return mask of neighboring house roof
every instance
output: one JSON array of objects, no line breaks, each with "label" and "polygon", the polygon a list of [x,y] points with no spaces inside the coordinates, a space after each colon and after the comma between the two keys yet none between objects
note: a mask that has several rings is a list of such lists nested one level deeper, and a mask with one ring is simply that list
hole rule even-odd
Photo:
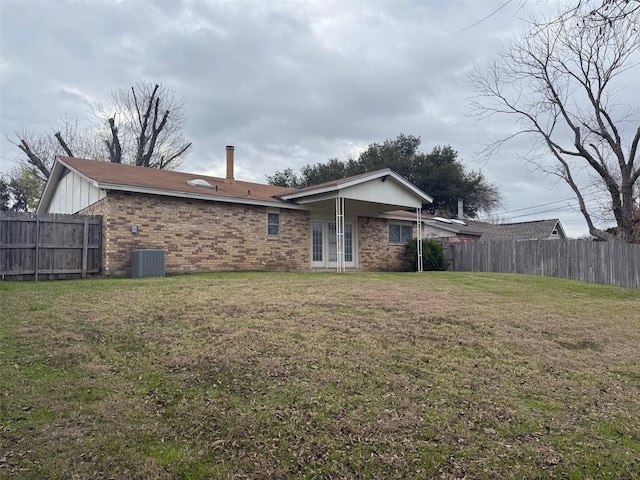
[{"label": "neighboring house roof", "polygon": [[[447,219],[430,215],[423,215],[422,220],[425,225],[437,230],[451,234],[453,235],[444,235],[442,236],[464,235],[475,236],[479,237],[483,234],[483,230],[475,226],[469,225],[468,221],[462,221],[455,219]],[[392,211],[384,213],[384,217],[393,220],[406,220],[416,222],[416,215],[413,213],[405,211]]]},{"label": "neighboring house roof", "polygon": [[471,224],[466,220],[463,221],[455,219],[445,219],[440,217],[426,216],[424,218],[426,224],[433,228],[457,235],[462,235],[479,237],[483,234],[483,230],[477,226]]},{"label": "neighboring house roof", "polygon": [[[473,220],[447,219],[430,215],[423,215],[422,219],[425,226],[442,231],[442,238],[458,235],[478,237],[478,241],[511,240],[566,239],[566,235],[559,219],[554,219],[504,224],[494,224]],[[392,220],[405,220],[415,222],[415,214],[405,211],[387,211],[383,216]]]},{"label": "neighboring house roof", "polygon": [[274,206],[298,209],[306,204],[321,207],[334,204],[336,195],[348,199],[349,208],[367,208],[372,212],[382,212],[390,209],[420,207],[423,202],[432,202],[430,197],[392,170],[386,169],[342,179],[303,189],[296,189],[181,172],[171,171],[69,157],[58,157],[51,172],[38,206],[37,212],[47,212],[65,175],[73,173],[92,185],[95,190],[106,191],[113,190],[247,204]]},{"label": "neighboring house roof", "polygon": [[485,231],[480,238],[480,241],[510,240],[529,240],[550,239],[554,238],[565,239],[566,236],[559,219],[550,219],[548,220],[542,220],[525,222],[502,224],[493,224],[477,222],[477,226]]}]

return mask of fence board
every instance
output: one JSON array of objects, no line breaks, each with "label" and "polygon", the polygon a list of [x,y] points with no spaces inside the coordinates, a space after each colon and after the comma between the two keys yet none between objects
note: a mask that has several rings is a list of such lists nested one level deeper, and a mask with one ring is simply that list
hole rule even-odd
[{"label": "fence board", "polygon": [[461,271],[531,274],[536,275],[557,277],[631,288],[640,288],[640,245],[628,244],[617,242],[601,242],[578,240],[547,240],[513,241],[506,240],[487,242],[464,242],[447,244],[445,253],[450,262],[450,270]]},{"label": "fence board", "polygon": [[0,280],[24,280],[55,279],[84,277],[101,272],[102,218],[98,216],[47,214],[38,215],[26,213],[2,212],[0,216]]}]

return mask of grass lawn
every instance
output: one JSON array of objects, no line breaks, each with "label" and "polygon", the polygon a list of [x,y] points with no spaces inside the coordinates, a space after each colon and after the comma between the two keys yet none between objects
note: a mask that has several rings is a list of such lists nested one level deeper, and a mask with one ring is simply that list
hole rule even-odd
[{"label": "grass lawn", "polygon": [[227,273],[147,279],[94,280],[32,283],[0,282],[0,478],[131,479],[215,478],[262,479],[519,478],[632,479],[640,472],[640,291],[532,276],[437,272],[420,274],[353,274]]}]

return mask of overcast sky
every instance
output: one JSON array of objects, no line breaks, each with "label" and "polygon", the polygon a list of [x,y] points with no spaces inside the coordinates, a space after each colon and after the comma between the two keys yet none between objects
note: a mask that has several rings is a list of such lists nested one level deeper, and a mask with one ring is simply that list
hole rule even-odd
[{"label": "overcast sky", "polygon": [[396,138],[400,133],[420,136],[424,153],[439,145],[452,145],[468,170],[479,170],[503,192],[503,207],[494,213],[513,222],[559,217],[570,236],[582,236],[587,230],[567,187],[530,170],[516,156],[526,151],[526,142],[509,145],[488,162],[477,155],[484,144],[498,138],[509,126],[505,123],[479,123],[467,114],[471,91],[465,77],[474,66],[483,67],[525,27],[524,20],[534,11],[558,7],[552,0],[507,0],[246,1],[180,1],[102,0],[72,1],[0,0],[0,148],[0,173],[12,168],[21,152],[4,138],[18,130],[49,131],[65,116],[78,119],[81,125],[91,120],[88,104],[109,98],[110,93],[144,80],[170,86],[187,101],[185,136],[194,146],[180,170],[224,177],[225,145],[236,146],[236,179],[265,183],[265,176],[291,166],[297,172],[302,166],[357,154],[372,143]]}]

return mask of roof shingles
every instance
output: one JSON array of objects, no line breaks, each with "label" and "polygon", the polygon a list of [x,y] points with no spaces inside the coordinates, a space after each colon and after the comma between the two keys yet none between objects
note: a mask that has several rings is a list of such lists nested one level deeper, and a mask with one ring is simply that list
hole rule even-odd
[{"label": "roof shingles", "polygon": [[552,238],[552,232],[556,229],[559,222],[557,219],[551,219],[549,220],[544,220],[505,224],[487,224],[479,241],[506,240],[540,240]]},{"label": "roof shingles", "polygon": [[[295,191],[295,189],[241,181],[228,182],[221,178],[195,174],[149,168],[145,168],[129,165],[67,157],[59,157],[60,161],[67,166],[103,186],[133,187],[156,190],[233,198],[249,198],[257,201],[274,202],[281,202],[276,196]],[[191,185],[186,182],[195,179],[206,180],[212,188]]]}]

